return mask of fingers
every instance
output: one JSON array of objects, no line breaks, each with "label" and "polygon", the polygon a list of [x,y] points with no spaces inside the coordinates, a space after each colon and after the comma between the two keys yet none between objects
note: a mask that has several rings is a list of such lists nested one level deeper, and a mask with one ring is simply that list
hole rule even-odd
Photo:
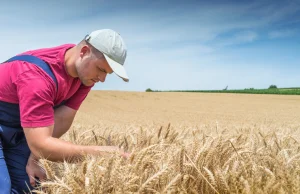
[{"label": "fingers", "polygon": [[127,159],[130,157],[130,153],[124,153],[123,156],[126,160]]},{"label": "fingers", "polygon": [[34,174],[31,169],[30,169],[28,164],[27,163],[26,170],[27,174],[29,178],[30,185],[33,187],[35,187],[35,183]]},{"label": "fingers", "polygon": [[128,159],[130,157],[130,153],[124,152],[125,151],[121,151],[120,154],[123,158]]},{"label": "fingers", "polygon": [[35,183],[36,185],[35,180],[35,179],[33,175],[29,175],[28,173],[28,176],[30,181],[30,185],[33,187],[35,187]]},{"label": "fingers", "polygon": [[98,149],[101,152],[102,156],[105,156],[106,152],[107,154],[116,153],[114,152],[120,153],[118,154],[126,159],[128,159],[130,157],[130,153],[125,152],[123,148],[119,148],[118,146],[99,146]]},{"label": "fingers", "polygon": [[40,181],[45,181],[46,179],[46,173],[42,171],[41,171],[37,177],[38,177]]},{"label": "fingers", "polygon": [[44,170],[39,166],[32,165],[28,164],[26,167],[26,171],[29,178],[30,185],[33,187],[37,186],[36,183],[37,180],[41,181],[45,181],[46,179],[46,174]]}]

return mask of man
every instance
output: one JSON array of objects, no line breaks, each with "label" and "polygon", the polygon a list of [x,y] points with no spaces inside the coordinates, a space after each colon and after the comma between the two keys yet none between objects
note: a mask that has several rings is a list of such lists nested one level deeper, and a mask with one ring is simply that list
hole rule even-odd
[{"label": "man", "polygon": [[78,45],[68,44],[55,47],[28,51],[0,64],[0,76],[1,80],[0,85],[0,194],[29,192],[35,185],[36,178],[42,180],[46,177],[36,162],[40,157],[44,157],[52,161],[61,161],[65,160],[72,161],[87,154],[96,154],[103,155],[106,153],[119,152],[126,157],[127,153],[123,153],[116,146],[86,146],[76,145],[59,139],[70,127],[78,109],[92,87],[99,81],[104,82],[107,74],[115,73],[125,81],[130,81],[123,66],[127,53],[125,45],[120,35],[114,31],[109,29],[95,31],[86,36]]}]

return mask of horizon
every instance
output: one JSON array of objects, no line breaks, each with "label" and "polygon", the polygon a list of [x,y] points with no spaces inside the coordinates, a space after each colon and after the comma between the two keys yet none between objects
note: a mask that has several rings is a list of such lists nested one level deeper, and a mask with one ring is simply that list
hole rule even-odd
[{"label": "horizon", "polygon": [[29,2],[3,2],[0,8],[0,15],[2,19],[0,23],[2,27],[0,33],[4,48],[0,55],[0,60],[4,61],[16,54],[29,50],[50,47],[70,43],[76,44],[82,40],[86,34],[99,29],[110,28],[120,33],[128,49],[127,58],[124,65],[130,79],[129,83],[123,82],[116,74],[108,75],[104,83],[97,83],[92,90],[144,91],[148,88],[155,90],[223,90],[228,84],[228,89],[267,88],[271,85],[275,85],[279,88],[295,87],[299,86],[300,54],[300,0],[272,1],[212,1],[208,2],[198,1],[173,2],[153,1],[149,2],[143,1],[87,1],[83,4],[79,1],[60,1],[50,2],[33,0]]}]

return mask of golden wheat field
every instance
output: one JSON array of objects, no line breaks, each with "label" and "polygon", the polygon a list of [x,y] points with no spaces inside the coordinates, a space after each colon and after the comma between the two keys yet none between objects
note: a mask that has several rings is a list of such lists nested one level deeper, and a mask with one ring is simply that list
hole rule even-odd
[{"label": "golden wheat field", "polygon": [[105,158],[88,156],[83,160],[73,164],[65,163],[54,163],[44,159],[40,161],[47,174],[47,180],[37,189],[36,193],[73,193],[77,194],[94,193],[207,193],[300,193],[300,96],[262,95],[231,94],[187,93],[156,93],[105,91],[92,91],[82,105],[69,132],[61,138],[83,145],[117,145],[132,154],[127,160],[115,154]]}]

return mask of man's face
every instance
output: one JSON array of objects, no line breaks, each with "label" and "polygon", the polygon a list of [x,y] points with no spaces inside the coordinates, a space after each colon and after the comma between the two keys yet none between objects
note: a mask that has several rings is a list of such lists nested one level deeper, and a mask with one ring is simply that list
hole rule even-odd
[{"label": "man's face", "polygon": [[97,53],[97,55],[101,55],[102,56],[97,56],[88,51],[85,52],[83,48],[83,53],[76,63],[76,68],[78,75],[79,78],[83,84],[87,86],[91,86],[100,81],[104,82],[108,73],[110,74],[114,72],[113,71],[108,64],[105,58],[101,53]]}]

